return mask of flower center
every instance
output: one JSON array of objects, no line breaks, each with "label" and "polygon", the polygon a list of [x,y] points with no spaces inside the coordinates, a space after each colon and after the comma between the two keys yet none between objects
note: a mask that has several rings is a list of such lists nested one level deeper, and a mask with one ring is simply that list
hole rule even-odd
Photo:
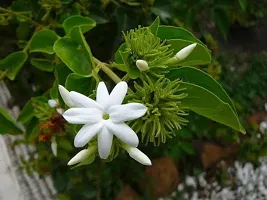
[{"label": "flower center", "polygon": [[104,120],[108,120],[110,118],[109,114],[103,113],[102,117],[103,117]]}]

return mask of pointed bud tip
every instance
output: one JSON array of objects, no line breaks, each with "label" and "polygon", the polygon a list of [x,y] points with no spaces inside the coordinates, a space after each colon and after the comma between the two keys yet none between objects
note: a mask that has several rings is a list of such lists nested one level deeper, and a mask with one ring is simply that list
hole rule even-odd
[{"label": "pointed bud tip", "polygon": [[149,69],[148,64],[145,60],[142,60],[140,59],[136,61],[136,65],[139,70],[141,71],[145,71]]},{"label": "pointed bud tip", "polygon": [[193,43],[193,44],[187,46],[180,50],[180,51],[176,53],[175,58],[179,61],[183,60],[184,59],[189,56],[197,45],[197,43]]}]

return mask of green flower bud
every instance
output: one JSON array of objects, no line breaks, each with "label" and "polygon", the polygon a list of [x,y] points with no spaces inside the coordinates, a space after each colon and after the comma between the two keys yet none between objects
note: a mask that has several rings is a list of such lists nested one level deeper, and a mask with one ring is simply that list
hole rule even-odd
[{"label": "green flower bud", "polygon": [[182,107],[182,101],[187,95],[185,88],[180,88],[180,80],[171,81],[166,78],[162,78],[158,79],[155,83],[147,76],[142,77],[142,85],[135,83],[135,93],[130,95],[129,96],[130,101],[144,104],[148,109],[146,113],[143,117],[130,122],[129,124],[133,130],[137,133],[141,133],[142,137],[142,141],[148,142],[152,142],[156,145],[158,145],[162,142],[165,143],[167,138],[170,138],[176,134],[177,130],[181,129],[188,121],[183,117],[187,115],[185,108]]}]

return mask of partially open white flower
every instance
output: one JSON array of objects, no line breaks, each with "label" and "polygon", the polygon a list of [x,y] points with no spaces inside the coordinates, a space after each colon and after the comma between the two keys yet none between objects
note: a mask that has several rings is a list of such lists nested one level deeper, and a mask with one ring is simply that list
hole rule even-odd
[{"label": "partially open white flower", "polygon": [[141,71],[145,71],[149,69],[148,64],[145,60],[140,60],[142,59],[138,60],[137,59],[136,64],[137,68]]},{"label": "partially open white flower", "polygon": [[69,123],[76,124],[85,124],[78,132],[74,140],[74,147],[84,147],[97,133],[98,141],[98,150],[101,158],[106,159],[109,155],[113,139],[113,134],[123,142],[133,147],[137,147],[139,143],[139,140],[135,132],[126,124],[123,122],[139,118],[145,114],[147,109],[143,104],[137,103],[130,103],[121,105],[126,94],[128,87],[126,82],[122,82],[118,83],[110,94],[109,94],[104,82],[100,82],[97,89],[96,101],[93,100],[79,93],[73,91],[69,93],[69,97],[75,106],[75,108],[70,108],[62,115]]},{"label": "partially open white flower", "polygon": [[89,157],[92,151],[89,149],[85,149],[83,150],[82,150],[75,155],[68,163],[68,165],[74,165],[80,162],[81,162]]},{"label": "partially open white flower", "polygon": [[151,160],[142,152],[138,149],[134,147],[128,146],[124,149],[129,153],[130,157],[132,157],[134,159],[138,162],[144,165],[152,165]]},{"label": "partially open white flower", "polygon": [[197,45],[196,43],[189,45],[185,47],[178,52],[176,53],[175,58],[178,60],[176,61],[180,61],[184,59],[189,56]]},{"label": "partially open white flower", "polygon": [[59,88],[59,92],[63,100],[67,106],[71,107],[75,107],[75,105],[70,98],[69,92],[66,88],[61,85],[59,85],[58,90]]}]

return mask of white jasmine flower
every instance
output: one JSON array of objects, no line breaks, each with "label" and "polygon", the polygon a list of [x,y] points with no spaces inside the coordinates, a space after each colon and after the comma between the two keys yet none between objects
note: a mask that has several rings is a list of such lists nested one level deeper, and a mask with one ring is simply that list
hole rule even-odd
[{"label": "white jasmine flower", "polygon": [[145,60],[137,60],[136,63],[137,68],[141,71],[145,71],[149,69],[148,64]]},{"label": "white jasmine flower", "polygon": [[57,157],[57,145],[56,138],[57,137],[53,136],[51,142],[51,149],[55,157],[56,155]]},{"label": "white jasmine flower", "polygon": [[74,147],[84,147],[96,134],[98,138],[98,150],[101,158],[106,159],[109,155],[112,144],[113,134],[123,142],[133,147],[137,147],[139,143],[139,140],[135,132],[126,124],[123,122],[139,118],[145,114],[147,109],[143,104],[137,103],[130,103],[122,105],[123,100],[126,95],[128,87],[126,82],[121,82],[116,85],[110,94],[109,94],[104,82],[100,82],[97,89],[96,101],[93,100],[79,93],[72,91],[67,94],[67,101],[72,103],[76,108],[71,108],[64,112],[63,116],[69,123],[76,124],[85,124],[78,132],[74,140]]},{"label": "white jasmine flower", "polygon": [[70,97],[70,93],[66,88],[61,85],[59,85],[58,90],[59,88],[59,92],[63,100],[67,106],[71,107],[75,107],[75,105],[71,99]]},{"label": "white jasmine flower", "polygon": [[131,157],[140,163],[144,165],[152,165],[151,160],[142,152],[138,149],[134,147],[128,146],[124,148],[126,149],[125,150],[129,153],[130,157]]},{"label": "white jasmine flower", "polygon": [[90,157],[90,155],[91,155],[95,152],[96,148],[95,146],[91,147],[87,148],[89,149],[84,149],[78,152],[68,163],[68,165],[74,165],[81,162]]},{"label": "white jasmine flower", "polygon": [[176,53],[175,57],[177,60],[178,61],[184,60],[184,59],[190,55],[190,54],[194,49],[197,45],[196,43],[189,45],[185,47],[178,52]]},{"label": "white jasmine flower", "polygon": [[49,101],[48,99],[48,103],[50,107],[55,108],[58,104],[57,100],[53,99],[50,99]]}]

